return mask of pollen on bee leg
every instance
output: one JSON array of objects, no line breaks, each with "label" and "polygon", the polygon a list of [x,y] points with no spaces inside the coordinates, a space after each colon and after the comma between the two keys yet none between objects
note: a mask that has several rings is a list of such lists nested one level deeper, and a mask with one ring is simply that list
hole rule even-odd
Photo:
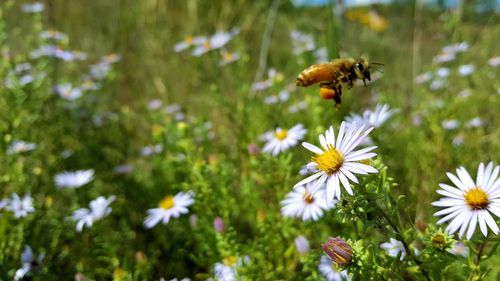
[{"label": "pollen on bee leg", "polygon": [[336,93],[334,89],[332,89],[324,87],[320,87],[320,97],[323,99],[327,100],[334,99],[336,95]]}]

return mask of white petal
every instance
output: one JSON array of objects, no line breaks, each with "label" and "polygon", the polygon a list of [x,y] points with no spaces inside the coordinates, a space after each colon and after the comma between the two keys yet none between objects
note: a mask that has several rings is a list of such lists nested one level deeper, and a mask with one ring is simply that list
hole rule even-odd
[{"label": "white petal", "polygon": [[303,142],[302,145],[304,147],[312,152],[316,154],[323,154],[323,151],[321,149],[314,145],[306,142]]},{"label": "white petal", "polygon": [[346,190],[348,194],[352,196],[353,194],[353,192],[348,180],[342,173],[337,173],[340,180],[342,184]]},{"label": "white petal", "polygon": [[468,189],[460,180],[460,179],[456,177],[456,176],[451,173],[448,172],[446,173],[449,178],[455,185],[455,186],[464,191],[467,191]]},{"label": "white petal", "polygon": [[478,216],[478,212],[472,212],[472,215],[471,220],[469,224],[469,227],[467,233],[467,239],[470,239],[474,233],[477,224]]},{"label": "white petal", "polygon": [[[483,218],[489,227],[493,232],[494,234],[498,235],[499,232],[499,228],[495,221],[487,211],[486,211],[484,215],[483,214]],[[486,234],[485,235],[486,237]]]},{"label": "white petal", "polygon": [[323,172],[319,172],[317,173],[312,175],[300,181],[296,184],[295,184],[293,188],[295,188],[306,184],[314,180],[324,174]]}]

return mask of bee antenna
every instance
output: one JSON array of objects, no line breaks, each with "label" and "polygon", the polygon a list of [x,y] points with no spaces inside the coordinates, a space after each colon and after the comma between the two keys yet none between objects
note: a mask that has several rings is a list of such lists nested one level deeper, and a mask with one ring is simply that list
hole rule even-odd
[{"label": "bee antenna", "polygon": [[371,62],[372,65],[382,65],[382,66],[385,64],[378,62]]}]

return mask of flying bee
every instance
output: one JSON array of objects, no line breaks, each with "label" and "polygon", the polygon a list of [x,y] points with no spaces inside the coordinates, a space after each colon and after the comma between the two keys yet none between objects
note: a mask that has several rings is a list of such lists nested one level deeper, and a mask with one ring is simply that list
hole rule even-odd
[{"label": "flying bee", "polygon": [[[339,58],[327,63],[315,64],[302,71],[297,78],[296,85],[299,86],[306,87],[320,82],[320,96],[324,99],[333,99],[336,104],[336,108],[340,107],[341,101],[342,89],[343,85],[347,85],[347,89],[351,89],[356,79],[362,80],[366,88],[366,80],[371,81],[370,72],[371,65],[366,59],[362,58],[357,59],[351,58]],[[384,65],[380,63],[372,63],[372,65]]]}]

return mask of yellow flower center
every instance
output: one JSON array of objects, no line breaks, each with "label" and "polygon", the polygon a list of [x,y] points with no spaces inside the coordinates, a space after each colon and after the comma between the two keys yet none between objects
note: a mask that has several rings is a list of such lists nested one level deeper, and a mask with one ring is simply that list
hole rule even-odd
[{"label": "yellow flower center", "polygon": [[442,234],[438,234],[433,237],[432,238],[432,242],[435,246],[440,247],[444,245],[445,243],[445,238]]},{"label": "yellow flower center", "polygon": [[211,45],[212,46],[210,42],[211,41],[205,41],[203,45],[204,48],[207,49],[211,49]]},{"label": "yellow flower center", "polygon": [[314,201],[315,200],[313,196],[309,192],[305,192],[305,193],[303,197],[304,201],[308,204],[312,204]]},{"label": "yellow flower center", "polygon": [[191,44],[193,41],[193,37],[190,35],[186,35],[184,38],[184,42],[188,44]]},{"label": "yellow flower center", "polygon": [[167,196],[159,203],[160,208],[167,210],[171,209],[175,204],[173,196],[169,196],[171,195]]},{"label": "yellow flower center", "polygon": [[224,58],[224,61],[228,62],[232,60],[233,59],[233,55],[230,53],[224,53],[223,60]]},{"label": "yellow flower center", "polygon": [[279,130],[275,133],[275,137],[279,140],[284,140],[287,136],[287,130],[281,129]]},{"label": "yellow flower center", "polygon": [[223,263],[228,266],[231,266],[236,264],[237,260],[238,259],[234,256],[228,256],[223,259]]},{"label": "yellow flower center", "polygon": [[339,152],[332,146],[328,144],[327,148],[329,148],[321,154],[317,154],[311,159],[318,164],[317,168],[322,171],[329,175],[336,173],[342,165],[344,160],[343,155]]},{"label": "yellow flower center", "polygon": [[474,210],[485,209],[489,204],[488,194],[483,190],[477,187],[475,187],[467,191],[467,192],[464,197],[467,204],[470,208]]}]

